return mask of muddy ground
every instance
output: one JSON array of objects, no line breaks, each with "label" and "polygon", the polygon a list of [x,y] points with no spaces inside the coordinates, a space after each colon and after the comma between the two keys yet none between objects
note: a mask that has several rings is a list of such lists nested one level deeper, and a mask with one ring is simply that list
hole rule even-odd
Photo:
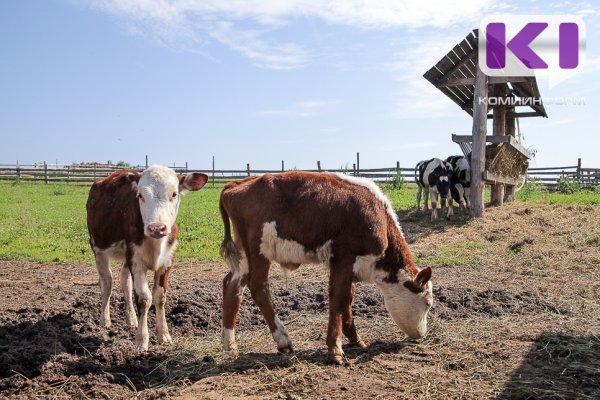
[{"label": "muddy ground", "polygon": [[[166,316],[175,343],[171,346],[157,346],[152,330],[150,351],[138,352],[124,321],[119,285],[116,281],[112,303],[113,328],[101,329],[97,324],[99,313],[99,290],[93,265],[41,265],[25,262],[0,261],[0,397],[105,398],[239,398],[489,398],[600,398],[600,208],[588,206],[558,206],[515,204],[488,211],[484,219],[472,221],[462,218],[430,224],[424,214],[412,211],[400,213],[401,225],[420,264],[434,267],[435,305],[430,318],[430,335],[420,343],[409,342],[388,317],[379,291],[373,286],[358,284],[354,307],[357,326],[368,347],[364,350],[346,347],[347,365],[340,367],[326,364],[325,338],[327,318],[326,270],[319,266],[303,266],[286,279],[277,268],[273,268],[272,289],[276,310],[287,327],[297,352],[290,356],[279,355],[257,309],[247,295],[240,314],[238,333],[240,355],[235,358],[221,351],[219,340],[221,280],[226,271],[222,263],[178,264],[171,276]],[[113,272],[118,282],[118,265]]]}]

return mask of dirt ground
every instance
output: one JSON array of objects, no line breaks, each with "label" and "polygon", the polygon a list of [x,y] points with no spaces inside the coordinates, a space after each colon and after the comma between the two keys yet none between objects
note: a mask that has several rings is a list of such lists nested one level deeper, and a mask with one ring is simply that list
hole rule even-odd
[{"label": "dirt ground", "polygon": [[600,398],[600,208],[588,206],[555,206],[518,204],[488,210],[483,219],[468,221],[464,218],[433,223],[422,213],[413,211],[400,213],[402,228],[421,265],[433,265],[435,305],[430,316],[430,334],[420,343],[408,341],[388,316],[377,287],[358,284],[354,307],[357,328],[369,347],[365,350],[346,347],[347,365],[333,366],[326,363],[327,273],[323,266],[304,266],[286,279],[277,268],[273,268],[272,289],[276,310],[287,327],[296,350],[292,356],[279,355],[258,310],[247,295],[243,304],[238,327],[239,357],[230,356],[220,349],[221,281],[227,269],[222,263],[177,264],[171,278],[166,317],[175,343],[169,347],[155,344],[152,308],[150,351],[138,352],[124,323],[117,267],[112,270],[116,279],[112,306],[113,328],[101,329],[97,324],[99,313],[99,292],[95,267],[87,265],[41,265],[25,262],[0,261],[0,396],[34,398],[150,398],[177,397],[185,399],[258,398],[290,399],[309,398],[420,398],[583,399]]}]

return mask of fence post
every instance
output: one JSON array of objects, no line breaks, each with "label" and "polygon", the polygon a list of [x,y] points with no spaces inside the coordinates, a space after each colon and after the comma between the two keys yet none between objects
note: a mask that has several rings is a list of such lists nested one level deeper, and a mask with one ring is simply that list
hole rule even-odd
[{"label": "fence post", "polygon": [[356,172],[356,176],[360,176],[360,156],[358,151],[357,153]]},{"label": "fence post", "polygon": [[185,165],[186,174],[188,171],[188,163],[186,160]]},{"label": "fence post", "polygon": [[400,163],[398,160],[396,163],[396,177],[393,178],[396,179],[396,178],[400,173]]},{"label": "fence post", "polygon": [[583,181],[583,175],[581,169],[581,158],[578,158],[577,169],[577,178],[581,184]]},{"label": "fence post", "polygon": [[284,166],[284,160],[282,160],[281,163],[281,172],[284,172],[285,171]]},{"label": "fence post", "polygon": [[48,184],[48,169],[46,161],[44,161],[44,171],[45,179],[45,183]]},{"label": "fence post", "polygon": [[148,166],[148,155],[146,155],[145,158],[145,167],[147,170]]},{"label": "fence post", "polygon": [[17,182],[20,182],[20,171],[19,162],[17,159],[16,168],[17,178]]},{"label": "fence post", "polygon": [[212,186],[214,189],[215,185],[215,158],[213,154],[212,159]]},{"label": "fence post", "polygon": [[317,163],[318,171],[321,172],[321,166],[320,161],[317,161]]},{"label": "fence post", "polygon": [[356,176],[356,165],[357,164],[353,163],[353,175]]},{"label": "fence post", "polygon": [[70,166],[66,166],[67,170],[67,184],[70,184]]},{"label": "fence post", "polygon": [[250,165],[251,164],[247,163],[247,176],[250,176]]},{"label": "fence post", "polygon": [[93,166],[93,180],[95,183],[96,179],[96,169],[97,163],[94,163]]}]

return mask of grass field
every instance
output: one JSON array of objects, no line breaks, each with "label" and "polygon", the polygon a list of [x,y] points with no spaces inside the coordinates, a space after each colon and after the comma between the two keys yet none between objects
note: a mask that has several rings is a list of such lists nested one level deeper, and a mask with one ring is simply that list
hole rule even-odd
[{"label": "grass field", "polygon": [[[51,262],[66,263],[93,263],[93,257],[88,241],[85,207],[89,186],[71,186],[64,184],[20,183],[0,181],[0,260],[27,260],[45,263]],[[187,195],[182,201],[178,221],[180,228],[180,245],[176,255],[179,261],[210,261],[219,260],[218,248],[222,238],[222,224],[218,209],[219,189],[206,188],[198,192]],[[600,194],[584,191],[570,195],[551,193],[541,190],[530,190],[519,196],[526,201],[536,203],[563,204],[591,204],[600,205]],[[416,185],[405,185],[401,190],[393,190],[383,187],[397,211],[415,207]],[[453,254],[446,254],[447,262],[453,262]]]}]

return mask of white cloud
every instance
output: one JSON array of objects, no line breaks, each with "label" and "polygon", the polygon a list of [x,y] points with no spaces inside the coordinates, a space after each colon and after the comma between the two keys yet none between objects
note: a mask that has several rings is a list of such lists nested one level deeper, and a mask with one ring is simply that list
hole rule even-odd
[{"label": "white cloud", "polygon": [[[362,29],[374,29],[436,27],[440,28],[452,26],[462,21],[480,19],[481,11],[493,0],[465,0],[458,2],[443,0],[416,1],[408,0],[243,0],[73,0],[83,2],[122,19],[127,25],[130,32],[147,36],[158,42],[189,50],[203,52],[199,48],[209,37],[250,59],[257,66],[273,69],[287,69],[301,67],[308,62],[308,53],[300,44],[288,43],[278,44],[273,32],[300,18],[321,20],[327,23],[350,26]],[[244,29],[236,28],[244,23]],[[270,40],[264,38],[270,36]]]},{"label": "white cloud", "polygon": [[261,111],[257,113],[259,116],[270,117],[295,118],[303,118],[316,116],[321,114],[326,110],[331,108],[340,102],[336,101],[326,100],[309,100],[296,103],[288,107],[281,109],[269,110]]},{"label": "white cloud", "polygon": [[416,118],[439,118],[466,115],[456,104],[424,78],[423,74],[438,62],[441,58],[470,32],[469,28],[465,27],[447,31],[441,36],[438,31],[435,35],[422,35],[412,40],[400,53],[395,56],[395,60],[384,65],[383,69],[391,74],[394,79],[400,84],[396,96],[396,102],[394,116],[401,119]]},{"label": "white cloud", "polygon": [[307,58],[306,51],[301,47],[292,43],[286,43],[275,45],[269,44],[260,38],[260,32],[256,30],[240,30],[235,28],[231,22],[219,22],[214,29],[209,32],[210,36],[221,43],[226,45],[250,59],[257,65],[271,69],[290,69],[302,66],[307,63]]}]

